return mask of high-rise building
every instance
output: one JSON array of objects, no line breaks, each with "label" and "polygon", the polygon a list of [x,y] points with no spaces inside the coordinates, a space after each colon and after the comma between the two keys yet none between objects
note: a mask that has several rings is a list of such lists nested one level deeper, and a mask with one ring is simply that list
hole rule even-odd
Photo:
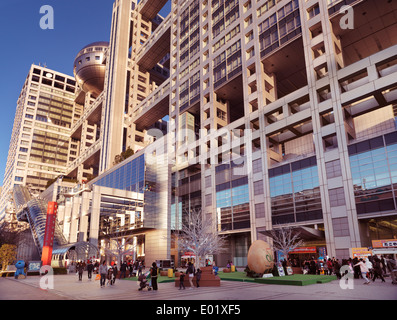
[{"label": "high-rise building", "polygon": [[[111,36],[106,50],[94,44],[82,49],[75,62],[76,78],[86,62],[105,74],[103,87],[83,85],[91,76],[83,75],[75,103],[81,106],[82,114],[72,127],[71,140],[77,153],[69,155],[67,175],[81,182],[87,181],[88,189],[65,202],[65,229],[74,239],[81,238],[104,249],[111,237],[124,243],[134,236],[135,253],[151,260],[172,258],[179,263],[182,254],[175,245],[178,233],[189,211],[200,209],[204,219],[212,219],[216,230],[227,237],[230,250],[216,257],[217,265],[224,265],[229,259],[239,266],[245,266],[249,245],[257,239],[268,239],[269,231],[286,226],[294,228],[305,241],[305,247],[292,253],[294,258],[329,255],[342,259],[352,255],[352,248],[372,247],[376,240],[397,239],[397,201],[395,193],[397,132],[395,123],[397,94],[397,4],[387,0],[260,0],[210,0],[170,0],[171,10],[167,17],[157,15],[168,1],[133,0],[116,0],[113,6]],[[129,147],[135,154],[120,164],[117,160]],[[103,57],[96,58],[95,52],[104,52]]]},{"label": "high-rise building", "polygon": [[74,111],[73,105],[76,82],[73,77],[57,72],[41,66],[32,65],[18,99],[3,184],[0,208],[1,208],[0,219],[4,216],[6,208],[12,195],[13,185],[22,185],[27,186],[33,191],[40,192],[46,190],[48,182],[66,173],[66,167],[68,159],[70,133]]}]

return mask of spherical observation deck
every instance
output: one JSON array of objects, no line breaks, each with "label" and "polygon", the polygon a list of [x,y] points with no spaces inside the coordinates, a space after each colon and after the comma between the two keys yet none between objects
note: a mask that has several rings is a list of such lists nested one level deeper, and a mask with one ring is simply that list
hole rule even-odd
[{"label": "spherical observation deck", "polygon": [[95,42],[88,45],[81,50],[78,54],[74,62],[74,74],[78,84],[83,91],[92,95],[97,96],[102,92],[104,84],[105,73],[106,69],[106,65],[104,62],[105,54],[109,44],[108,42]]}]

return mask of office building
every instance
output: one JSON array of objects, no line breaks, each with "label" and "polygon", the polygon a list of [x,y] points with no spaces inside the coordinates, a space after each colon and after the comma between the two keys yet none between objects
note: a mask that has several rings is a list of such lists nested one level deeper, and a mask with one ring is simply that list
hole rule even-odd
[{"label": "office building", "polygon": [[0,209],[0,220],[4,217],[7,206],[12,212],[12,190],[14,185],[21,185],[28,186],[32,191],[39,193],[47,188],[47,183],[61,175],[66,173],[66,167],[68,159],[70,132],[73,120],[77,112],[73,107],[74,96],[76,83],[73,77],[54,71],[42,66],[32,65],[18,99],[2,189]]},{"label": "office building", "polygon": [[[229,259],[239,266],[245,266],[249,245],[258,238],[268,240],[268,230],[289,226],[300,232],[312,255],[349,258],[352,248],[373,246],[372,240],[396,239],[397,235],[397,203],[394,189],[395,171],[397,76],[397,4],[387,0],[344,0],[340,1],[300,0],[197,0],[187,1],[171,0],[171,11],[165,18],[157,15],[168,1],[148,1],[116,0],[113,7],[110,42],[102,58],[86,60],[90,48],[95,51],[95,44],[82,50],[74,67],[79,71],[79,62],[105,65],[103,90],[93,90],[80,84],[82,92],[75,101],[83,110],[71,133],[77,152],[69,159],[67,175],[89,185],[85,212],[79,204],[85,192],[70,200],[76,207],[71,214],[77,221],[72,236],[81,235],[101,247],[101,230],[114,226],[131,228],[128,234],[110,231],[114,238],[124,241],[132,235],[140,246],[139,252],[150,260],[174,258],[178,263],[182,254],[175,245],[184,218],[191,210],[200,209],[204,218],[214,220],[214,229],[227,237],[229,251],[216,257],[217,265],[225,265]],[[139,168],[139,160],[144,162],[145,179],[136,174],[132,183],[127,182],[130,162],[134,172]],[[155,165],[152,174],[148,173],[148,158],[160,156],[168,165]],[[134,155],[120,164],[114,160],[129,148],[133,149]],[[161,200],[161,209],[152,208],[151,196]],[[117,211],[105,214],[109,206]]]}]

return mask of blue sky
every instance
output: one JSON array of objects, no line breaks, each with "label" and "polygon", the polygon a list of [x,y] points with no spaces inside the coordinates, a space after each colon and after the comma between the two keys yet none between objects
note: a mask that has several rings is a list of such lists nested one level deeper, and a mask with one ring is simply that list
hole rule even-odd
[{"label": "blue sky", "polygon": [[[31,64],[45,64],[49,68],[73,76],[73,64],[76,54],[86,45],[96,41],[109,41],[113,0],[13,0],[0,0],[0,38],[2,42],[0,49],[0,59],[1,63],[0,80],[0,125],[1,129],[0,142],[0,184],[2,184],[8,152],[17,101]],[[43,16],[40,12],[40,8],[44,5],[51,5],[54,10],[54,30],[41,30],[40,25],[40,20]],[[166,16],[170,10],[170,0],[160,14]]]}]

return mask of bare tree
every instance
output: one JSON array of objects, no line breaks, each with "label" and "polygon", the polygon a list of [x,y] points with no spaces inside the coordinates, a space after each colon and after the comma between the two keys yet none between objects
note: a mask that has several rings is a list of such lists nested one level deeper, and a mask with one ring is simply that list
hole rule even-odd
[{"label": "bare tree", "polygon": [[[109,236],[108,241],[108,245],[104,248],[105,254],[106,256],[115,257],[117,260],[117,264],[120,265],[122,257],[133,250],[135,251],[137,246],[133,243],[134,239],[133,237],[110,238]],[[125,239],[124,241],[122,240]]]},{"label": "bare tree", "polygon": [[270,231],[271,237],[273,240],[273,245],[274,249],[282,252],[284,257],[288,262],[288,254],[296,248],[303,245],[304,241],[300,237],[300,233],[294,232],[292,228],[288,227],[282,227],[278,229],[274,229]]},{"label": "bare tree", "polygon": [[206,256],[220,253],[226,250],[225,245],[226,244],[225,237],[219,235],[218,232],[214,229],[212,219],[207,218],[203,219],[201,212],[201,210],[192,210],[191,212],[187,212],[188,217],[187,222],[182,225],[182,229],[178,239],[178,246],[180,250],[191,252],[195,255],[197,266],[204,266]]}]

